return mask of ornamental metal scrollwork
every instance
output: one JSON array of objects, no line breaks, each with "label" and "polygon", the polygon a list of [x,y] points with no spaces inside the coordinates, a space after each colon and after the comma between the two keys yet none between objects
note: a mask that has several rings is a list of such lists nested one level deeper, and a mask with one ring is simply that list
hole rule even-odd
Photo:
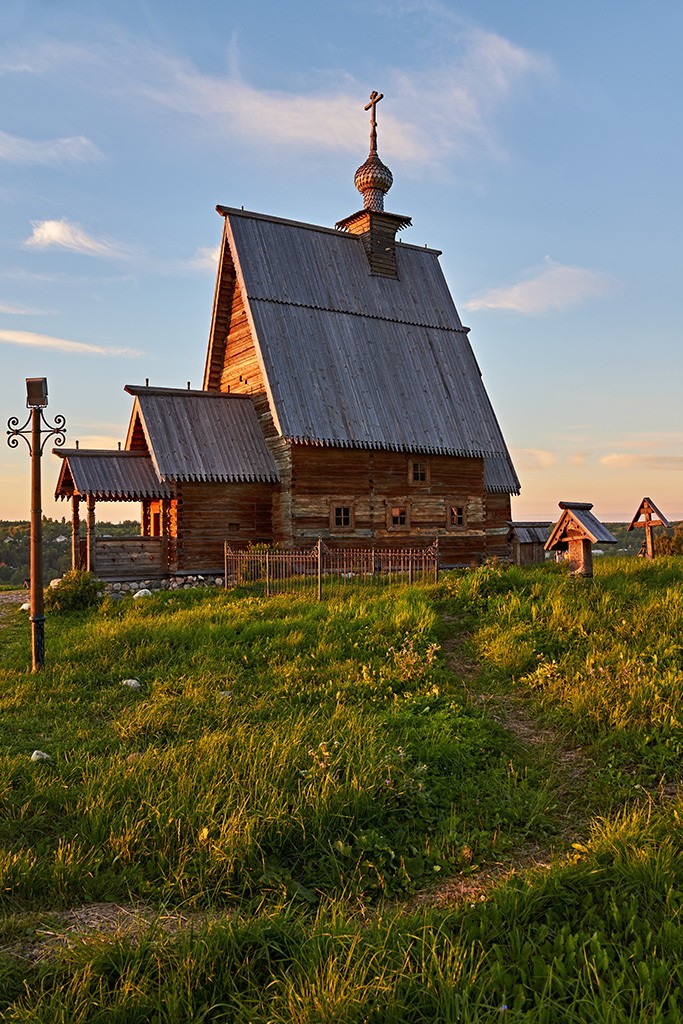
[{"label": "ornamental metal scrollwork", "polygon": [[[47,440],[53,436],[55,447],[64,447],[66,440],[66,418],[60,414],[56,415],[52,424],[46,419],[42,409],[37,410],[41,423],[46,429],[40,428],[41,442],[38,455],[42,456]],[[33,455],[31,440],[32,432],[32,420],[33,412],[31,412],[23,425],[19,428],[19,418],[15,416],[8,418],[7,443],[10,448],[18,448],[20,437],[26,442],[31,456]]]}]

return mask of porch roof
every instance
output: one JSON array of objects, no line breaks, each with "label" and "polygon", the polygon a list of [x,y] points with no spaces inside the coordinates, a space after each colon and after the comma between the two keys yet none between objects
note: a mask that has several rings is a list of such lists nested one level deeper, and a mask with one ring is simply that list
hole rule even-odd
[{"label": "porch roof", "polygon": [[151,459],[146,453],[129,451],[93,450],[56,448],[52,451],[63,460],[54,497],[63,499],[76,495],[84,497],[91,496],[99,500],[127,501],[168,498],[172,497],[172,486],[159,480]]}]

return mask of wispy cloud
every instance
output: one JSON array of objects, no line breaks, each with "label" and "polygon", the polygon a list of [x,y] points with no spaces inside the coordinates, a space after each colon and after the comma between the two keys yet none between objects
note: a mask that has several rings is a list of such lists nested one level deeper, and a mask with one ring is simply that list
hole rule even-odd
[{"label": "wispy cloud", "polygon": [[4,330],[0,329],[0,343],[26,347],[47,349],[72,354],[112,357],[139,358],[145,354],[141,351],[129,348],[102,346],[59,338],[48,335],[32,332]]},{"label": "wispy cloud", "polygon": [[579,305],[591,298],[603,296],[614,289],[615,281],[609,275],[590,269],[562,264],[547,258],[545,267],[511,285],[490,289],[475,296],[463,304],[468,311],[493,310],[507,310],[530,315],[560,310]]},{"label": "wispy cloud", "polygon": [[683,456],[661,455],[646,455],[634,453],[611,453],[599,459],[600,464],[611,469],[631,469],[635,468],[652,470],[677,471],[683,471]]},{"label": "wispy cloud", "polygon": [[104,159],[103,154],[95,144],[84,136],[66,137],[43,141],[32,140],[11,135],[0,131],[0,162],[24,165],[51,165],[67,163],[92,162]]},{"label": "wispy cloud", "polygon": [[519,449],[514,449],[512,453],[514,463],[519,470],[534,471],[540,471],[547,470],[553,467],[557,461],[557,457],[556,453],[550,450],[535,448],[523,448]]},{"label": "wispy cloud", "polygon": [[32,233],[24,244],[29,248],[44,249],[56,246],[80,253],[101,258],[129,258],[134,254],[131,249],[110,238],[92,236],[77,224],[71,223],[65,219],[60,220],[47,220],[32,222]]},{"label": "wispy cloud", "polygon": [[[437,53],[428,69],[410,73],[398,68],[387,71],[386,93],[392,100],[381,109],[380,150],[387,159],[398,158],[414,164],[436,168],[449,159],[459,160],[480,155],[502,157],[503,150],[494,125],[499,107],[510,98],[524,81],[549,72],[549,61],[493,33],[443,22],[443,28],[452,45],[443,45],[441,56]],[[249,83],[241,74],[235,60],[227,76],[207,76],[186,60],[157,54],[145,63],[149,79],[132,86],[153,102],[206,121],[214,133],[217,119],[229,123],[229,134],[259,145],[357,151],[368,129],[358,116],[358,106],[366,87],[347,76],[343,90],[335,83],[320,83],[316,89],[300,93],[261,89]],[[402,110],[403,118],[395,117],[391,110]]]},{"label": "wispy cloud", "polygon": [[188,262],[191,269],[215,273],[220,254],[221,245],[217,245],[212,247],[200,247],[193,258]]},{"label": "wispy cloud", "polygon": [[10,47],[0,53],[0,74],[19,74],[42,75],[71,66],[80,66],[97,62],[97,55],[93,47],[53,40],[32,43],[30,47]]},{"label": "wispy cloud", "polygon": [[573,466],[577,466],[581,467],[585,465],[587,460],[587,453],[583,451],[579,451],[569,455],[567,460],[569,464]]},{"label": "wispy cloud", "polygon": [[[214,144],[220,138],[268,150],[359,152],[368,140],[368,124],[359,114],[359,107],[366,97],[368,85],[336,69],[320,73],[305,89],[267,89],[251,83],[241,70],[235,43],[225,74],[206,74],[188,58],[155,48],[123,34],[113,35],[86,48],[51,43],[38,51],[0,56],[0,70],[49,75],[62,66],[97,61],[98,75],[93,87],[110,96],[128,95],[139,113],[145,103],[180,113],[202,125]],[[401,160],[407,168],[439,174],[451,163],[479,157],[498,159],[505,157],[505,147],[500,137],[499,120],[503,106],[519,97],[528,84],[546,78],[552,71],[550,60],[495,33],[485,31],[451,15],[446,5],[430,4],[428,25],[423,7],[402,11],[404,18],[413,20],[422,40],[428,34],[423,70],[408,71],[399,66],[383,71],[383,90],[387,96],[380,113],[380,152],[384,158]]]},{"label": "wispy cloud", "polygon": [[7,304],[0,302],[0,314],[15,315],[44,315],[47,311],[35,308],[23,307]]}]

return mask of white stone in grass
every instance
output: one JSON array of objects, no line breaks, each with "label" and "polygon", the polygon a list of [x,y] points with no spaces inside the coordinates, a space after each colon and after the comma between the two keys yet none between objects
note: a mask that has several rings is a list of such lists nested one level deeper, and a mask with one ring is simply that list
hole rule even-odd
[{"label": "white stone in grass", "polygon": [[223,690],[225,691],[219,691],[219,697],[223,698],[224,699],[230,698],[232,695],[232,691]]},{"label": "white stone in grass", "polygon": [[134,691],[139,691],[141,688],[141,684],[139,680],[133,678],[129,678],[122,681],[121,685],[126,687]]},{"label": "white stone in grass", "polygon": [[221,587],[219,586],[223,586],[223,582],[224,582],[222,577],[216,577],[214,582],[216,586]]},{"label": "white stone in grass", "polygon": [[59,586],[61,582],[61,578],[56,578],[51,580],[49,584],[50,588],[55,588]]},{"label": "white stone in grass", "polygon": [[33,762],[38,762],[51,761],[52,759],[49,754],[37,749],[33,751],[30,760]]},{"label": "white stone in grass", "polygon": [[135,600],[144,597],[151,596],[151,591],[147,588],[141,588],[137,592],[133,594],[133,600]]},{"label": "white stone in grass", "polygon": [[30,602],[26,602],[21,605],[20,610],[23,611],[30,611]]}]

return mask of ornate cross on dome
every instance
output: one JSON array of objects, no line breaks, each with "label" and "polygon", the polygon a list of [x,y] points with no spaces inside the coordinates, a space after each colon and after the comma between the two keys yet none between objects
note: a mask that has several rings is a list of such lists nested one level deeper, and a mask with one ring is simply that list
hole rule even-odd
[{"label": "ornate cross on dome", "polygon": [[364,106],[365,111],[372,109],[371,120],[371,126],[370,145],[371,151],[377,152],[377,132],[376,109],[377,103],[383,99],[383,94],[373,90],[370,95],[370,102]]}]

